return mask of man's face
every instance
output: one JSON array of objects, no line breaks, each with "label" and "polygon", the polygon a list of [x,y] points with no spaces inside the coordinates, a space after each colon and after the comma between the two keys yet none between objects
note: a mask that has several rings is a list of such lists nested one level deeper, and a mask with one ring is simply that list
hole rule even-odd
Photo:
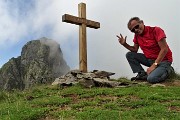
[{"label": "man's face", "polygon": [[137,34],[142,34],[144,30],[144,25],[142,21],[140,21],[132,20],[130,25],[129,26],[129,30],[134,33]]}]

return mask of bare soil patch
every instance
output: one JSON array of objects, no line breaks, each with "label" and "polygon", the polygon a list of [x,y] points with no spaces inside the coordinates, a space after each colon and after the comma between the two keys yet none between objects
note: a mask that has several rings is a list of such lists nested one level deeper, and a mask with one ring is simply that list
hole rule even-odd
[{"label": "bare soil patch", "polygon": [[166,81],[160,84],[164,84],[166,86],[180,86],[180,80],[174,80],[170,81]]}]

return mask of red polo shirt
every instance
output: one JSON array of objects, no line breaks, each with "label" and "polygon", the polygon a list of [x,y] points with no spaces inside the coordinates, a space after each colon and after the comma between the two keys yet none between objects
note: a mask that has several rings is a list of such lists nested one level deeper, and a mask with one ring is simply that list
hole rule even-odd
[{"label": "red polo shirt", "polygon": [[[135,34],[134,37],[133,41],[134,43],[139,45],[143,52],[145,56],[149,59],[151,59],[156,60],[160,51],[160,48],[158,44],[159,41],[163,39],[161,38],[166,38],[166,36],[163,30],[159,27],[155,27],[145,26],[145,28],[142,34],[141,35]],[[165,60],[169,60],[167,61],[171,62],[173,61],[172,57],[172,53],[168,45],[167,44],[168,50],[168,51],[166,55],[163,60],[163,61]]]}]

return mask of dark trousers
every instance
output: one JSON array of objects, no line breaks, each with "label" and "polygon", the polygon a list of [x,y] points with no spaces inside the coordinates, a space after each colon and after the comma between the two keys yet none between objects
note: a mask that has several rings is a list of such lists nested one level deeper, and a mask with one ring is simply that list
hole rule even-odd
[{"label": "dark trousers", "polygon": [[[134,73],[145,72],[142,66],[143,65],[149,67],[153,64],[155,60],[149,59],[146,58],[144,54],[140,53],[132,52],[128,52],[126,55],[126,57],[128,61],[133,72]],[[161,82],[168,78],[169,73],[172,71],[171,62],[166,61],[162,61],[155,70],[154,70],[148,75],[147,80],[148,82],[152,83],[156,83]]]}]

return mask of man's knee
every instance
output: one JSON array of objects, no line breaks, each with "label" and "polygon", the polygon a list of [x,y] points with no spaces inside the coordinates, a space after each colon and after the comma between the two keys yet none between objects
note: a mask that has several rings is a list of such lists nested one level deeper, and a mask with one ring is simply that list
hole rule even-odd
[{"label": "man's knee", "polygon": [[147,79],[148,82],[151,83],[157,83],[157,81],[158,81],[156,77],[150,76],[148,76]]},{"label": "man's knee", "polygon": [[154,76],[149,75],[147,78],[147,81],[150,83],[154,84],[155,83],[159,83],[165,81],[167,78],[167,74],[166,73],[164,74],[160,77]]},{"label": "man's knee", "polygon": [[135,54],[135,52],[127,52],[126,55],[127,60],[129,58],[133,58]]}]

